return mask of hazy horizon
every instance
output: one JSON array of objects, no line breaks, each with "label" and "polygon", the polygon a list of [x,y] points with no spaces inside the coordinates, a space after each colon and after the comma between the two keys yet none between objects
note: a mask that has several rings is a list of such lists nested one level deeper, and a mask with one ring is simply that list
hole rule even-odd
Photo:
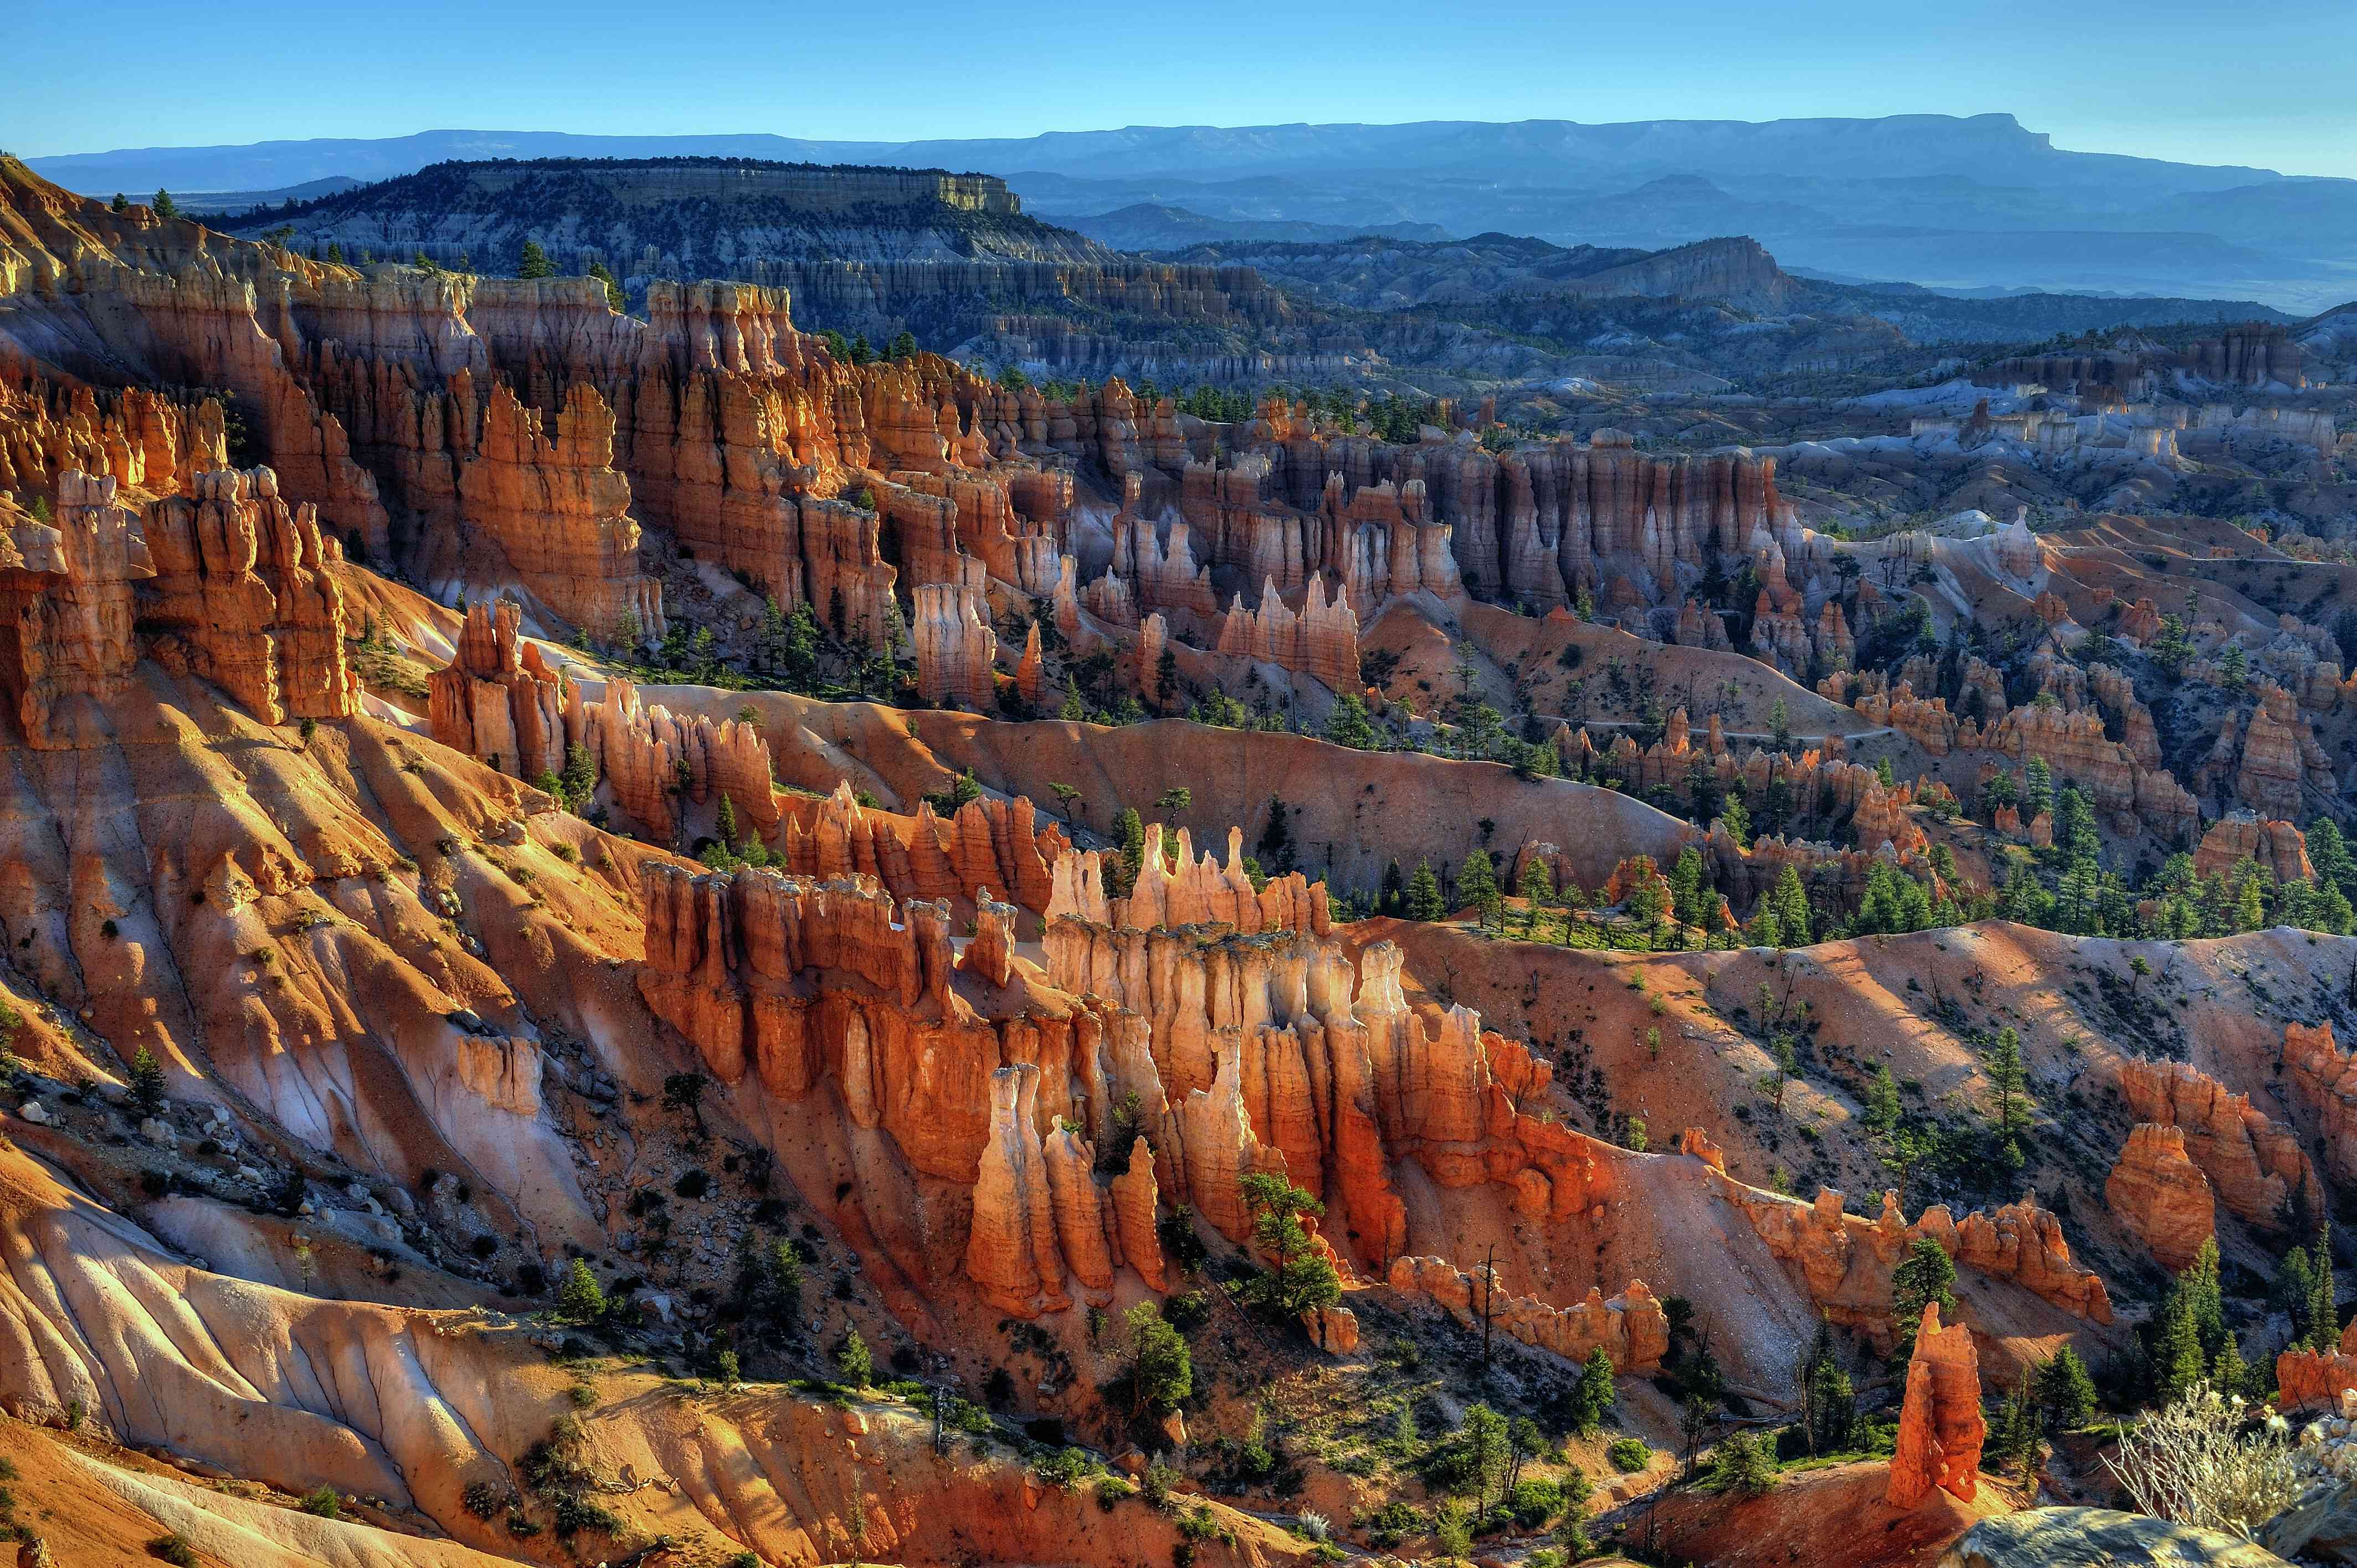
[{"label": "hazy horizon", "polygon": [[1003,138],[1135,127],[1523,121],[1772,120],[2007,113],[2064,150],[2270,169],[2286,175],[2357,177],[2357,113],[2298,79],[2297,61],[2357,58],[2357,7],[2307,0],[2269,8],[2266,25],[2182,0],[2097,0],[2072,10],[2062,35],[2025,47],[2018,8],[1966,3],[1892,24],[1886,6],[1836,0],[1772,12],[1727,0],[1698,0],[1672,26],[1615,7],[1500,4],[1475,27],[1389,0],[1361,7],[1347,24],[1326,8],[1283,9],[1209,0],[1178,26],[1167,13],[1092,13],[1084,27],[1049,19],[975,28],[971,9],[922,0],[881,15],[818,10],[798,16],[728,0],[651,37],[643,9],[537,1],[502,10],[504,46],[485,37],[480,8],[425,0],[396,13],[336,12],[272,1],[242,8],[236,36],[225,41],[220,14],[137,1],[102,8],[104,25],[174,67],[170,93],[91,91],[91,9],[37,0],[13,31],[19,64],[0,116],[0,145],[25,157],[324,138],[386,138],[450,128],[640,135],[771,134],[840,142]]}]

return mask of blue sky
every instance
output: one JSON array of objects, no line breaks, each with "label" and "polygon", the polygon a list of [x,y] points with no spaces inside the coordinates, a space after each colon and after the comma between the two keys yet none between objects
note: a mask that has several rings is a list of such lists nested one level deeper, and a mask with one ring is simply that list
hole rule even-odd
[{"label": "blue sky", "polygon": [[984,3],[773,5],[405,0],[396,5],[31,2],[9,25],[8,92],[0,98],[0,146],[22,156],[455,128],[662,134],[732,131],[854,139],[1005,135],[1137,124],[1551,118],[1589,121],[2008,112],[2068,148],[2357,177],[2357,107],[2344,75],[2357,59],[2357,3],[2323,0],[2221,6],[2212,0],[2071,0],[2065,5],[1694,0],[1669,5],[1328,0],[1314,5],[1197,0],[1040,7]]}]

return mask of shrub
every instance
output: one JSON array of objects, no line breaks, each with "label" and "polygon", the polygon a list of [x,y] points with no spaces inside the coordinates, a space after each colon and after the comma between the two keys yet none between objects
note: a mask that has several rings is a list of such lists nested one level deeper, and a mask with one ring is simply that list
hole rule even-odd
[{"label": "shrub", "polygon": [[328,1520],[336,1520],[341,1517],[341,1499],[332,1487],[323,1485],[301,1498],[298,1506],[305,1513]]},{"label": "shrub", "polygon": [[2301,1478],[2284,1419],[2275,1415],[2255,1430],[2245,1432],[2252,1412],[2240,1396],[2225,1397],[2203,1382],[2122,1434],[2117,1455],[2104,1461],[2141,1512],[2247,1540],[2259,1524],[2288,1508],[2301,1488]]},{"label": "shrub", "polygon": [[576,1258],[572,1261],[559,1287],[555,1316],[561,1321],[575,1324],[590,1324],[603,1316],[608,1308],[608,1299],[585,1260]]},{"label": "shrub", "polygon": [[1712,1493],[1732,1492],[1744,1497],[1762,1496],[1775,1485],[1776,1465],[1771,1443],[1750,1432],[1736,1432],[1719,1445],[1701,1487]]},{"label": "shrub", "polygon": [[178,1568],[199,1568],[199,1560],[193,1549],[181,1536],[175,1533],[151,1540],[146,1546],[151,1554]]},{"label": "shrub", "polygon": [[1537,1529],[1563,1509],[1565,1500],[1561,1487],[1554,1480],[1544,1477],[1523,1479],[1513,1486],[1506,1495],[1504,1506],[1523,1529]]},{"label": "shrub", "polygon": [[835,1352],[836,1366],[844,1380],[855,1388],[865,1389],[872,1382],[874,1370],[872,1354],[856,1327],[847,1331]]},{"label": "shrub", "polygon": [[1122,1501],[1136,1494],[1137,1488],[1121,1477],[1108,1475],[1100,1478],[1096,1486],[1095,1496],[1101,1509],[1110,1512]]},{"label": "shrub", "polygon": [[1060,1488],[1069,1489],[1077,1485],[1085,1476],[1089,1467],[1088,1455],[1079,1448],[1067,1446],[1040,1457],[1034,1462],[1033,1469],[1043,1480]]},{"label": "shrub", "polygon": [[1616,1468],[1626,1474],[1633,1474],[1642,1470],[1651,1463],[1652,1452],[1642,1441],[1633,1438],[1622,1438],[1613,1443],[1607,1454]]},{"label": "shrub", "polygon": [[1404,1500],[1393,1498],[1365,1517],[1362,1522],[1373,1545],[1387,1550],[1397,1546],[1407,1536],[1423,1532],[1428,1527],[1428,1521],[1423,1513]]},{"label": "shrub", "polygon": [[1314,1541],[1325,1542],[1330,1536],[1330,1522],[1326,1516],[1312,1510],[1306,1510],[1297,1516],[1297,1530],[1304,1537]]},{"label": "shrub", "polygon": [[462,1495],[462,1505],[476,1518],[488,1520],[499,1512],[505,1499],[504,1492],[487,1481],[478,1480],[468,1484]]},{"label": "shrub", "polygon": [[568,1399],[575,1407],[584,1409],[591,1408],[597,1405],[599,1400],[597,1390],[588,1383],[581,1382],[571,1385],[567,1391]]}]

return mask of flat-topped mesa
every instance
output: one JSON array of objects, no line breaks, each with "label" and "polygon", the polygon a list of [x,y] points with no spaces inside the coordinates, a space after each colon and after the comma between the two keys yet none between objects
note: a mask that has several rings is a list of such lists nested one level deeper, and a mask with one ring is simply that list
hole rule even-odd
[{"label": "flat-topped mesa", "polygon": [[592,386],[577,382],[569,389],[551,435],[541,411],[524,406],[504,382],[495,387],[482,413],[481,432],[473,457],[458,469],[458,489],[468,535],[496,544],[526,589],[564,619],[605,637],[635,623],[641,637],[659,638],[665,630],[660,584],[640,573],[637,559],[639,528],[630,516],[630,480],[613,465],[615,414]]},{"label": "flat-topped mesa", "polygon": [[1943,1326],[1937,1303],[1926,1304],[1907,1370],[1903,1400],[1886,1495],[1887,1501],[1898,1509],[1914,1509],[1937,1487],[1966,1502],[1974,1499],[1986,1425],[1982,1413],[1976,1350],[1969,1329],[1961,1324]]},{"label": "flat-topped mesa", "polygon": [[919,693],[927,703],[938,704],[945,700],[972,711],[988,713],[993,709],[996,692],[994,671],[998,642],[991,625],[989,606],[980,587],[962,583],[919,583],[915,588],[915,615],[910,628],[916,654]]},{"label": "flat-topped mesa", "polygon": [[1664,1310],[1641,1280],[1631,1280],[1621,1294],[1607,1299],[1599,1287],[1592,1287],[1583,1302],[1559,1308],[1534,1296],[1500,1296],[1492,1309],[1487,1298],[1491,1285],[1484,1276],[1465,1272],[1442,1258],[1404,1256],[1393,1259],[1385,1281],[1394,1291],[1431,1298],[1462,1326],[1474,1327],[1487,1320],[1521,1341],[1579,1363],[1598,1348],[1604,1349],[1617,1372],[1643,1371],[1657,1367],[1669,1348],[1669,1325]]},{"label": "flat-topped mesa", "polygon": [[2215,1208],[2211,1184],[2201,1168],[2187,1155],[2185,1133],[2178,1127],[2141,1122],[2134,1127],[2105,1184],[2105,1202],[2115,1216],[2170,1273],[2180,1273],[2194,1262],[2203,1246],[2215,1237]]},{"label": "flat-topped mesa", "polygon": [[683,828],[685,806],[714,804],[726,796],[739,820],[767,839],[775,833],[780,819],[772,787],[772,764],[766,739],[756,725],[729,719],[716,725],[706,714],[673,715],[662,705],[644,706],[633,683],[614,676],[599,702],[586,703],[576,686],[568,691],[564,714],[565,745],[587,747],[614,800],[639,825],[666,843]]},{"label": "flat-topped mesa", "polygon": [[1274,578],[1265,579],[1258,606],[1247,611],[1239,593],[1221,622],[1216,647],[1221,653],[1265,660],[1310,676],[1338,693],[1360,689],[1359,618],[1340,595],[1329,604],[1322,577],[1312,576],[1307,585],[1303,609],[1297,615],[1282,601]]},{"label": "flat-topped mesa", "polygon": [[1892,1294],[1891,1272],[1915,1240],[1929,1237],[1960,1263],[2015,1283],[2048,1302],[2100,1325],[2114,1320],[2103,1278],[2073,1261],[2057,1217],[2028,1197],[1988,1213],[1974,1210],[1958,1222],[1944,1205],[1931,1206],[1911,1227],[1903,1218],[1895,1193],[1885,1191],[1878,1219],[1846,1213],[1841,1192],[1826,1187],[1809,1203],[1745,1186],[1717,1172],[1713,1184],[1747,1214],[1772,1254],[1797,1266],[1814,1303],[1833,1321],[1878,1337],[1887,1334]]},{"label": "flat-topped mesa", "polygon": [[28,744],[37,749],[70,749],[83,732],[82,704],[104,704],[125,691],[139,653],[134,635],[134,582],[155,575],[150,552],[135,514],[117,500],[117,481],[69,470],[59,476],[55,525],[25,519],[0,534],[0,683]]},{"label": "flat-topped mesa", "polygon": [[2244,1097],[2188,1064],[2132,1058],[2121,1062],[2119,1087],[2136,1120],[2181,1131],[2184,1155],[2203,1175],[2221,1203],[2245,1222],[2272,1231],[2286,1226],[2296,1209],[2320,1213],[2325,1195],[2317,1173],[2294,1130],[2265,1115]]},{"label": "flat-topped mesa", "polygon": [[2315,1116],[2324,1141],[2326,1168],[2334,1177],[2357,1182],[2357,1055],[2338,1047],[2330,1020],[2312,1026],[2287,1023],[2282,1058],[2291,1076],[2295,1091]]},{"label": "flat-topped mesa", "polygon": [[216,682],[265,723],[284,723],[288,717],[339,718],[357,711],[359,684],[346,664],[344,596],[328,569],[341,550],[322,536],[313,505],[288,506],[271,468],[197,474],[190,494],[151,502],[142,521],[156,573],[139,605],[140,626],[155,635],[153,651],[161,663]]}]

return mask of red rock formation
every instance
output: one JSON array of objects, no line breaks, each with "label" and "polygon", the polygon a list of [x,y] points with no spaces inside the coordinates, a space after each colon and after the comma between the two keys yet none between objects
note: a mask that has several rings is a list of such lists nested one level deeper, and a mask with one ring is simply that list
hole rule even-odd
[{"label": "red rock formation", "polygon": [[577,383],[570,390],[550,436],[539,411],[524,407],[504,383],[494,389],[482,414],[481,435],[473,457],[459,471],[458,489],[469,533],[497,545],[527,590],[565,620],[607,637],[633,618],[646,638],[661,637],[664,629],[660,585],[640,574],[637,562],[638,528],[629,516],[630,479],[613,467],[615,415],[593,387]]},{"label": "red rock formation", "polygon": [[928,703],[950,702],[975,712],[991,712],[995,697],[993,671],[998,643],[990,624],[988,605],[979,588],[958,583],[920,583],[915,589],[915,616],[911,629],[917,661],[919,692]]},{"label": "red rock formation", "polygon": [[2215,1234],[2214,1205],[2210,1182],[2187,1154],[2182,1129],[2141,1122],[2133,1130],[2105,1185],[2105,1198],[2111,1211],[2172,1274],[2185,1270]]},{"label": "red rock formation", "polygon": [[706,715],[674,716],[663,706],[646,707],[631,683],[618,677],[608,680],[604,698],[593,703],[583,701],[576,687],[569,695],[565,712],[565,744],[585,746],[597,764],[603,787],[634,822],[666,842],[683,827],[687,805],[714,805],[727,795],[739,819],[767,837],[781,821],[771,791],[772,763],[766,741],[755,726],[732,720],[715,725]]},{"label": "red rock formation", "polygon": [[470,606],[452,663],[429,677],[429,721],[435,739],[476,757],[513,777],[533,779],[563,768],[566,744],[565,716],[568,690],[563,677],[548,669],[536,646],[522,641],[520,607],[504,599],[494,607],[479,600]]},{"label": "red rock formation", "polygon": [[2188,1065],[2131,1058],[2121,1065],[2121,1089],[2131,1112],[2138,1121],[2181,1130],[2185,1154],[2205,1176],[2219,1200],[2244,1221],[2270,1230],[2284,1225],[2297,1198],[2317,1212],[2324,1200],[2323,1188],[2295,1133],[2253,1108],[2248,1099]]},{"label": "red rock formation", "polygon": [[55,495],[59,477],[69,471],[114,478],[123,489],[155,495],[188,490],[195,474],[228,468],[221,405],[216,399],[184,403],[140,387],[110,392],[29,376],[0,378],[0,490]]},{"label": "red rock formation", "polygon": [[1359,689],[1358,618],[1345,601],[1327,602],[1322,577],[1309,579],[1303,610],[1297,616],[1283,603],[1273,578],[1265,580],[1259,606],[1247,612],[1238,594],[1222,622],[1216,646],[1220,653],[1266,660],[1308,674],[1339,693]]},{"label": "red rock formation", "polygon": [[1977,1471],[1986,1426],[1981,1412],[1977,1359],[1970,1331],[1961,1325],[1943,1327],[1936,1302],[1926,1305],[1906,1374],[1905,1390],[1886,1499],[1900,1510],[1916,1509],[1936,1487],[1969,1502],[1975,1495]]},{"label": "red rock formation", "polygon": [[116,500],[117,482],[70,471],[59,475],[57,521],[53,527],[27,520],[0,536],[0,682],[28,743],[40,750],[77,746],[87,725],[102,735],[102,722],[84,714],[83,703],[104,704],[125,690],[138,652],[133,636],[133,582],[155,574],[147,545],[133,513]]},{"label": "red rock formation", "polygon": [[2234,811],[2221,819],[2204,834],[2195,853],[2193,867],[2197,876],[2229,875],[2245,858],[2254,859],[2280,881],[2312,880],[2314,874],[2300,831],[2290,822],[2264,820],[2252,811]]},{"label": "red rock formation", "polygon": [[[231,471],[196,476],[192,498],[166,499],[149,507],[144,524],[156,569],[154,601],[141,605],[142,627],[158,628],[187,651],[190,668],[223,685],[265,722],[281,723],[287,717],[337,718],[356,711],[358,685],[346,668],[344,596],[327,568],[339,552],[321,538],[315,510],[307,503],[292,509],[279,498],[276,475],[265,467],[246,474]],[[161,641],[156,652],[169,666],[173,652]]]},{"label": "red rock formation", "polygon": [[2335,1352],[2290,1348],[2279,1354],[2276,1365],[2278,1407],[2285,1412],[2338,1411],[2342,1391],[2357,1388],[2357,1335],[2345,1328]]},{"label": "red rock formation", "polygon": [[1501,1293],[1493,1308],[1488,1304],[1489,1282],[1439,1258],[1402,1256],[1392,1261],[1386,1281],[1395,1292],[1427,1297],[1442,1306],[1460,1326],[1476,1326],[1487,1317],[1496,1327],[1528,1344],[1577,1362],[1600,1347],[1606,1351],[1616,1371],[1646,1370],[1657,1366],[1669,1347],[1668,1321],[1660,1305],[1641,1281],[1631,1281],[1623,1294],[1609,1300],[1594,1286],[1582,1303],[1562,1309],[1533,1296],[1509,1297]]},{"label": "red rock formation", "polygon": [[2289,1023],[2285,1026],[2284,1060],[2298,1096],[2305,1101],[2317,1119],[2324,1139],[2327,1168],[2338,1179],[2357,1180],[2357,1053],[2343,1052],[2336,1044],[2330,1021],[2314,1026]]},{"label": "red rock formation", "polygon": [[2338,782],[2330,761],[2292,695],[2278,685],[2263,684],[2255,707],[2239,721],[2229,720],[2196,777],[2194,788],[2205,797],[2229,794],[2233,801],[2268,819],[2294,820],[2303,814],[2304,787],[2337,794]]}]

